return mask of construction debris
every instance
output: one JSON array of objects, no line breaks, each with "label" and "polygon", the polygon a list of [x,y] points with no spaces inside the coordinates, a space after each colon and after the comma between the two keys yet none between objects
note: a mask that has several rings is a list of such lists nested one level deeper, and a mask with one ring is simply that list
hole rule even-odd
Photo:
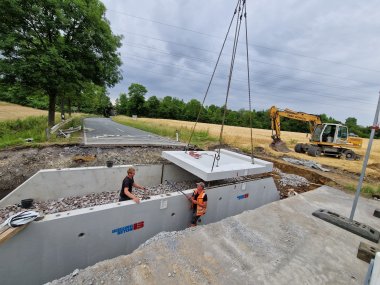
[{"label": "construction debris", "polygon": [[[35,201],[31,210],[45,214],[52,214],[67,211],[112,203],[119,201],[119,194],[120,190],[116,191],[112,191],[97,193],[93,193],[82,196],[76,196],[61,198],[57,200],[39,201]],[[135,188],[132,192],[141,199],[146,200],[147,196],[160,195],[167,195],[170,193],[177,192],[179,188],[183,190],[195,188],[194,182],[190,181],[184,181],[186,182],[166,183],[160,184],[156,186],[148,187],[146,192]],[[0,209],[0,223],[4,222],[4,220],[18,212],[22,211],[21,205],[14,204]]]},{"label": "construction debris", "polygon": [[301,159],[297,159],[285,157],[284,156],[283,160],[293,164],[302,165],[307,167],[312,168],[326,172],[329,172],[330,170],[321,166],[320,164],[313,161]]},{"label": "construction debris", "polygon": [[280,186],[287,187],[285,186],[296,187],[309,186],[310,182],[305,178],[301,176],[298,175],[285,173],[278,169],[279,168],[274,168],[274,172],[280,175],[281,178],[280,178],[279,182]]},{"label": "construction debris", "polygon": [[78,163],[89,162],[94,161],[96,159],[96,155],[76,155],[71,159],[74,161]]}]

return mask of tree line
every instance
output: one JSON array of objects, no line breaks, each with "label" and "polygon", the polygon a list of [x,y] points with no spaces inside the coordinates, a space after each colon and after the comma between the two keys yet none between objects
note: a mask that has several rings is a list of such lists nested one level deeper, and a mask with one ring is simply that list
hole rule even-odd
[{"label": "tree line", "polygon": [[[117,114],[130,116],[135,115],[145,117],[192,121],[196,121],[200,110],[199,122],[217,124],[221,124],[224,112],[224,106],[217,106],[213,104],[209,106],[203,106],[197,99],[192,99],[186,103],[182,100],[171,96],[166,96],[160,99],[153,95],[146,100],[147,88],[140,84],[134,83],[128,87],[128,93],[121,93],[116,101],[115,108]],[[250,115],[253,128],[267,129],[271,129],[271,122],[269,110],[253,110],[250,112],[244,109],[236,110],[232,110],[227,108],[225,120],[225,124],[235,126],[250,127]],[[348,128],[350,133],[354,133],[361,137],[369,137],[372,128],[357,125],[357,119],[353,117],[347,118],[345,122],[341,122],[325,114],[319,114],[323,123],[336,123],[345,124]],[[281,118],[281,129],[285,131],[301,132],[308,133],[310,128],[306,122],[299,121],[286,118]],[[376,138],[380,138],[380,132],[377,132]]]}]

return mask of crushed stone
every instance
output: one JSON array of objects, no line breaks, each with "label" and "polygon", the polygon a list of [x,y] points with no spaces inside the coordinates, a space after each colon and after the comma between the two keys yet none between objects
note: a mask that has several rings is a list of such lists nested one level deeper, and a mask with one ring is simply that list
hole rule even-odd
[{"label": "crushed stone", "polygon": [[278,182],[279,182],[280,186],[287,186],[296,187],[309,186],[310,184],[310,182],[305,178],[301,176],[294,174],[290,174],[282,172],[280,169],[276,168],[274,168],[274,172],[280,175],[281,178],[280,178]]},{"label": "crushed stone", "polygon": [[[99,193],[92,193],[81,196],[74,196],[63,198],[57,200],[37,201],[34,202],[32,207],[27,210],[36,211],[43,215],[56,213],[78,209],[85,208],[117,202],[118,202],[120,190],[116,191],[107,191]],[[176,192],[179,190],[185,190],[195,188],[195,183],[192,181],[182,181],[180,182],[165,182],[156,186],[148,187],[146,191],[134,188],[133,193],[142,200],[144,197]],[[25,211],[19,204],[14,204],[0,209],[0,223],[4,222],[9,217],[18,212]]]}]

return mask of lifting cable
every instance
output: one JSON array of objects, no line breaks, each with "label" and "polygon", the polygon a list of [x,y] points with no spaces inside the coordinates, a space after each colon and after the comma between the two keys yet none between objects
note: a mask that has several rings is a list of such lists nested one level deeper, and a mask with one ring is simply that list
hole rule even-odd
[{"label": "lifting cable", "polygon": [[245,26],[246,46],[246,53],[247,71],[248,87],[249,107],[249,117],[250,125],[249,123],[250,128],[250,132],[251,152],[251,160],[252,164],[254,164],[253,145],[253,139],[252,120],[252,115],[251,96],[250,78],[249,59],[248,42],[247,23],[247,16],[246,5],[245,1],[247,0],[244,0],[244,10]]},{"label": "lifting cable", "polygon": [[250,86],[249,62],[248,45],[247,22],[246,0],[238,0],[237,4],[226,35],[221,49],[215,66],[209,83],[198,114],[197,119],[192,129],[188,143],[184,150],[186,151],[189,149],[190,143],[194,133],[196,125],[197,125],[207,96],[213,79],[223,50],[231,28],[233,22],[236,15],[236,23],[234,39],[230,67],[228,82],[225,101],[224,106],[223,115],[220,133],[219,138],[219,147],[217,151],[217,155],[215,156],[214,163],[216,158],[217,161],[219,161],[220,157],[220,152],[222,144],[223,133],[225,121],[227,110],[227,105],[231,84],[232,77],[236,55],[241,26],[242,19],[244,15],[245,21],[246,52],[248,80],[249,105],[251,140],[251,155],[252,163],[254,163],[253,150],[252,123],[251,101]]},{"label": "lifting cable", "polygon": [[196,121],[192,129],[192,131],[190,135],[188,143],[185,149],[187,151],[188,149],[195,130],[195,128],[199,120],[205,101],[207,96],[213,79],[223,50],[228,37],[229,32],[231,28],[234,18],[237,12],[237,9],[241,0],[238,0],[238,3],[235,9],[233,16],[231,20],[221,49],[215,66],[210,80],[206,91],[202,102],[201,107],[198,113]]}]

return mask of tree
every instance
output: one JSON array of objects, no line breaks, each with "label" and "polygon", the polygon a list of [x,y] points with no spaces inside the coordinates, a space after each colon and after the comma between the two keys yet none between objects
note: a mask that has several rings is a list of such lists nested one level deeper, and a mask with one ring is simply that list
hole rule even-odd
[{"label": "tree", "polygon": [[340,124],[341,122],[333,118],[326,115],[327,114],[322,114],[321,113],[320,118],[323,123],[333,123]]},{"label": "tree", "polygon": [[161,101],[159,106],[158,113],[161,118],[174,119],[182,119],[183,117],[183,112],[185,107],[185,103],[182,101],[176,98],[172,98],[171,96],[165,96]]},{"label": "tree", "polygon": [[147,89],[142,85],[135,83],[133,83],[129,86],[128,91],[129,89],[128,96],[128,102],[127,115],[143,115],[144,113],[144,107],[145,99],[144,97],[147,92]]},{"label": "tree", "polygon": [[199,112],[201,108],[202,107],[200,102],[198,100],[194,99],[192,99],[186,104],[185,109],[184,115],[184,119],[190,121],[194,121],[197,119]]},{"label": "tree", "polygon": [[119,96],[119,98],[116,103],[116,110],[118,114],[125,115],[127,114],[128,102],[127,95],[125,93],[121,93]]},{"label": "tree", "polygon": [[7,0],[1,0],[0,7],[0,79],[3,83],[10,84],[18,83],[31,89],[41,89],[49,96],[49,113],[48,118],[50,127],[54,122],[55,108],[57,97],[60,96],[68,83],[80,85],[91,82],[99,86],[113,86],[122,78],[119,69],[121,63],[120,56],[117,52],[117,48],[121,46],[121,37],[112,34],[109,23],[105,17],[105,6],[98,0]]},{"label": "tree", "polygon": [[357,119],[353,117],[348,117],[345,122],[345,125],[350,129],[358,128],[357,127]]},{"label": "tree", "polygon": [[159,111],[160,102],[156,96],[152,96],[145,102],[144,106],[144,109],[148,117],[157,118],[158,116],[158,109]]}]

